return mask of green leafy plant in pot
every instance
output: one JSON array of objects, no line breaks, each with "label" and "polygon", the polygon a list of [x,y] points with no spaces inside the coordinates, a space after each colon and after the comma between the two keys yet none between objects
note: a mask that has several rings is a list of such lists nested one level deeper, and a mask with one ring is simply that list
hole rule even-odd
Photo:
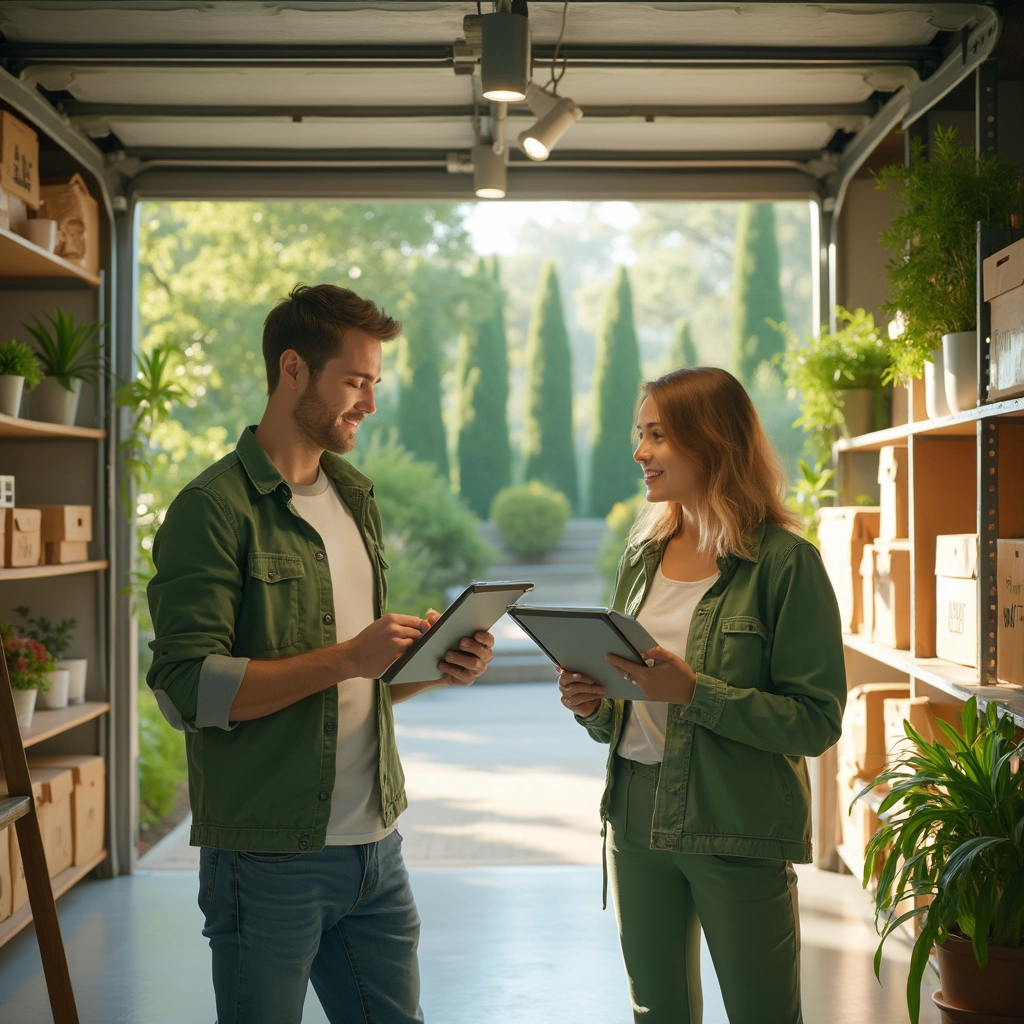
[{"label": "green leafy plant in pot", "polygon": [[35,353],[30,346],[15,339],[0,344],[0,413],[15,417],[19,415],[23,391],[35,389],[42,379],[42,370]]},{"label": "green leafy plant in pot", "polygon": [[934,944],[938,954],[942,992],[933,997],[938,1005],[1002,1020],[1019,1020],[1024,1009],[1024,769],[1020,763],[1024,745],[1016,741],[1013,718],[999,715],[993,703],[979,719],[974,696],[963,707],[960,730],[941,720],[937,723],[950,744],[926,742],[907,722],[903,728],[918,749],[904,756],[857,796],[863,796],[876,786],[891,786],[878,811],[884,822],[867,846],[863,880],[865,888],[877,874],[876,919],[885,921],[874,965],[878,975],[884,942],[905,921],[920,917],[920,933],[913,948],[907,985],[907,1003],[912,1022],[919,1024],[921,980]]},{"label": "green leafy plant in pot", "polygon": [[924,375],[929,417],[974,408],[977,398],[977,223],[1006,228],[1021,211],[1021,170],[987,154],[978,158],[973,147],[958,144],[956,129],[938,127],[928,155],[923,139],[913,139],[909,164],[890,165],[876,175],[876,187],[894,190],[898,208],[890,228],[879,236],[893,255],[886,266],[891,299],[882,307],[893,316],[901,331],[893,340],[890,379],[901,385]]},{"label": "green leafy plant in pot", "polygon": [[103,325],[99,322],[75,323],[74,315],[55,308],[53,315],[46,314],[49,327],[34,316],[33,323],[23,325],[34,336],[39,348],[38,357],[42,365],[44,376],[33,399],[33,414],[38,419],[70,426],[75,423],[83,381],[97,386],[104,367],[103,348],[96,338]]},{"label": "green leafy plant in pot", "polygon": [[79,624],[75,618],[64,618],[54,622],[43,616],[33,617],[29,606],[22,605],[14,609],[25,625],[23,629],[25,635],[42,644],[53,657],[55,672],[66,671],[68,675],[66,693],[62,704],[59,700],[52,704],[44,701],[44,706],[63,706],[63,703],[78,704],[84,701],[87,676],[88,660],[84,658],[69,658],[65,657],[72,644],[74,631]]}]

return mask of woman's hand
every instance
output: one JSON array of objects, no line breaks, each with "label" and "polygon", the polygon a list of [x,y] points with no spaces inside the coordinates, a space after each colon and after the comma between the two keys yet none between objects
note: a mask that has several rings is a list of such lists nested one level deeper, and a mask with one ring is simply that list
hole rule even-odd
[{"label": "woman's hand", "polygon": [[696,674],[683,659],[659,646],[642,653],[647,664],[639,665],[610,654],[605,658],[615,670],[638,686],[648,700],[676,704],[689,704],[692,700],[696,684]]},{"label": "woman's hand", "polygon": [[[443,674],[443,682],[450,685],[469,686],[482,674],[493,657],[494,636],[488,632],[476,632],[472,638],[463,638],[459,644],[459,649],[446,652],[444,661],[438,663],[438,668]],[[430,608],[424,619],[431,628],[440,618],[440,613]]]},{"label": "woman's hand", "polygon": [[606,692],[604,687],[594,682],[590,677],[577,673],[566,672],[560,668],[558,681],[562,704],[582,718],[588,718],[598,710]]}]

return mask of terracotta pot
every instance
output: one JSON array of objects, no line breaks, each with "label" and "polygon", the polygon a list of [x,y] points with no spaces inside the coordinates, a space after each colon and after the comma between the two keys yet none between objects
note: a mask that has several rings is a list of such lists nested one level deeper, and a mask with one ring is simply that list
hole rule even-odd
[{"label": "terracotta pot", "polygon": [[68,704],[80,704],[84,702],[85,698],[88,664],[88,660],[83,658],[74,658],[55,661],[55,668],[68,670],[70,674],[70,679],[68,691]]},{"label": "terracotta pot", "polygon": [[32,394],[32,415],[36,420],[70,426],[75,424],[82,385],[81,379],[73,379],[73,389],[69,391],[54,377],[46,376]]},{"label": "terracotta pot", "polygon": [[936,945],[943,1001],[953,1007],[1009,1020],[1024,1020],[1024,947],[989,946],[987,965],[983,968],[979,967],[975,958],[971,942],[962,936],[951,933],[946,942]]},{"label": "terracotta pot", "polygon": [[60,709],[68,706],[68,692],[70,680],[70,672],[66,669],[56,669],[46,675],[49,685],[49,690],[45,692],[40,692],[38,699],[38,706],[42,709]]},{"label": "terracotta pot", "polygon": [[943,1000],[941,992],[934,992],[932,996],[933,1001],[940,1011],[940,1018],[941,1024],[1024,1024],[1024,1017],[1020,1016],[1009,1017],[976,1012],[955,1007]]},{"label": "terracotta pot", "polygon": [[0,374],[0,413],[14,417],[19,417],[24,385],[24,377],[19,375],[5,374]]},{"label": "terracotta pot", "polygon": [[34,688],[29,690],[13,689],[13,694],[15,710],[19,727],[24,730],[31,726],[38,691]]},{"label": "terracotta pot", "polygon": [[978,331],[964,331],[947,334],[942,337],[944,384],[946,401],[952,413],[964,412],[975,408],[978,403]]}]

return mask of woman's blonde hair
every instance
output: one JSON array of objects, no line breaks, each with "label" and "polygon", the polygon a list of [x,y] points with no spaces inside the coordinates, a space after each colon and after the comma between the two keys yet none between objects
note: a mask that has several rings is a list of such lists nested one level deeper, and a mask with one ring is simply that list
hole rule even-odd
[{"label": "woman's blonde hair", "polygon": [[[764,520],[799,533],[800,519],[783,504],[788,482],[779,459],[765,433],[750,398],[738,380],[727,371],[709,366],[679,369],[642,385],[636,409],[649,397],[656,403],[662,430],[671,447],[695,460],[703,474],[703,489],[698,501],[699,549],[703,553],[749,555],[753,530]],[[636,545],[653,539],[666,540],[676,533],[682,523],[681,505],[672,501],[643,505],[630,533],[630,543]]]}]

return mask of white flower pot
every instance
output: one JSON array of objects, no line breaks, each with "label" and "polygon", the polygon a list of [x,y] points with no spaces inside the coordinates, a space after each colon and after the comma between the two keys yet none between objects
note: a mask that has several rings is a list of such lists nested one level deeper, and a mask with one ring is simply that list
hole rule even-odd
[{"label": "white flower pot", "polygon": [[932,352],[931,361],[925,364],[924,372],[926,413],[929,419],[935,419],[951,415],[945,393],[944,366],[943,351],[940,347]]},{"label": "white flower pot", "polygon": [[13,695],[18,724],[21,729],[28,729],[31,725],[38,691],[34,688],[29,690],[13,689]]},{"label": "white flower pot", "polygon": [[942,339],[945,397],[952,413],[964,412],[976,408],[978,395],[978,331],[964,331],[944,335]]},{"label": "white flower pot", "polygon": [[49,690],[45,692],[40,691],[38,699],[38,706],[42,709],[60,709],[68,706],[68,693],[70,681],[70,672],[66,669],[56,669],[46,675],[49,685]]},{"label": "white flower pot", "polygon": [[55,662],[55,668],[67,670],[70,675],[68,691],[68,704],[78,704],[83,703],[85,699],[88,665],[88,660],[83,658],[63,659]]},{"label": "white flower pot", "polygon": [[19,375],[5,374],[0,374],[0,413],[14,417],[19,417],[24,385],[24,377]]},{"label": "white flower pot", "polygon": [[41,421],[70,426],[75,424],[82,385],[82,379],[72,379],[73,387],[70,391],[62,386],[56,378],[46,376],[32,393],[32,417]]},{"label": "white flower pot", "polygon": [[871,432],[874,418],[874,390],[869,388],[844,389],[837,393],[837,402],[843,413],[844,419],[842,434],[847,439]]}]

